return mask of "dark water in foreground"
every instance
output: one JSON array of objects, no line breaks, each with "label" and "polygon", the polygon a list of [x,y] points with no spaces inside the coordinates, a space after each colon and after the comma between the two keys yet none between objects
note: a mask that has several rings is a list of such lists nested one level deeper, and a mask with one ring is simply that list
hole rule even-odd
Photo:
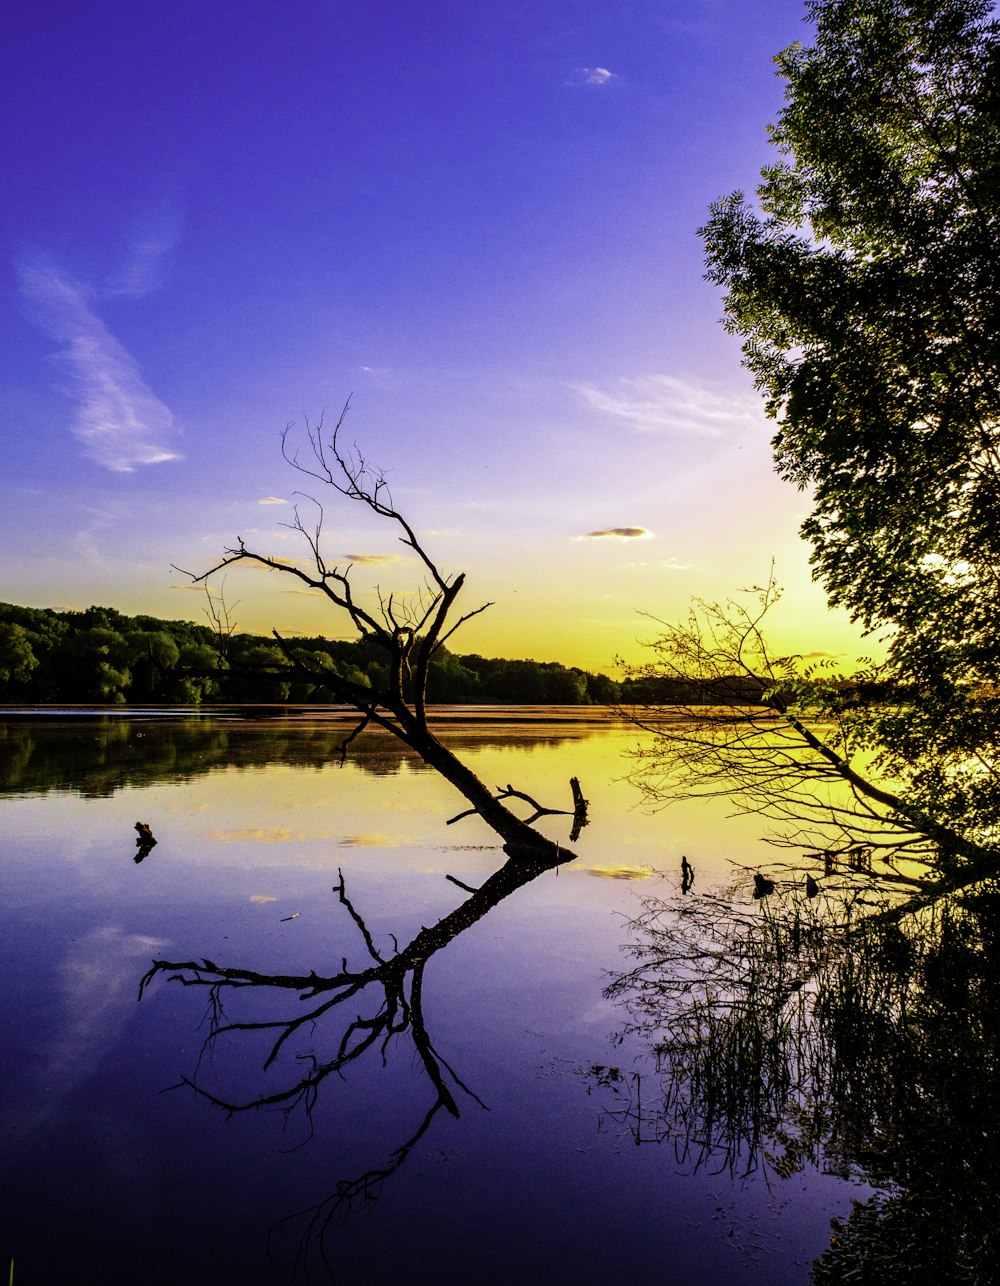
[{"label": "dark water in foreground", "polygon": [[[647,818],[623,778],[631,735],[608,724],[454,723],[447,735],[489,784],[512,784],[556,806],[568,807],[568,777],[580,776],[593,816],[570,861],[522,883],[427,953],[402,988],[392,1030],[384,1025],[389,990],[378,981],[291,1031],[268,1071],[261,1068],[283,1027],[240,1027],[204,1047],[212,1025],[211,989],[155,977],[138,1003],[138,984],[155,959],[238,969],[274,984],[225,990],[216,1023],[285,1024],[304,1013],[302,978],[376,967],[362,933],[383,960],[460,907],[505,861],[494,836],[475,818],[445,825],[463,806],[447,786],[380,734],[366,737],[343,769],[332,752],[340,734],[321,717],[264,722],[77,717],[6,725],[0,732],[0,888],[3,909],[0,1277],[13,1257],[17,1286],[39,1283],[285,1283],[304,1281],[358,1283],[800,1283],[828,1241],[830,1215],[846,1213],[856,1188],[824,1174],[730,1177],[658,1131],[641,1103],[651,1060],[603,993],[643,894],[673,892],[684,852],[705,882],[725,873],[729,858],[753,861],[756,831],[705,805]],[[282,1098],[327,1062],[359,1051],[299,1099]],[[137,864],[133,823],[149,823],[159,843]],[[566,842],[569,819],[555,817],[544,828]],[[350,908],[337,898],[340,870]]]}]

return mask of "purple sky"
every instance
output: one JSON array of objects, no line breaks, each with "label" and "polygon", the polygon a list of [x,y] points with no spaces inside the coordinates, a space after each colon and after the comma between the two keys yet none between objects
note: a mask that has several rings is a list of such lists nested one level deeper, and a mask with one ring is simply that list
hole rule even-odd
[{"label": "purple sky", "polygon": [[[7,11],[0,69],[7,160],[0,203],[3,237],[0,520],[4,552],[0,599],[43,606],[114,605],[125,611],[199,619],[202,604],[169,565],[205,568],[236,535],[280,557],[299,552],[283,526],[298,479],[280,460],[280,428],[353,398],[349,432],[390,475],[395,497],[444,568],[467,571],[469,602],[497,602],[454,640],[455,650],[555,659],[605,670],[649,631],[636,609],[671,618],[694,596],[719,597],[766,577],[773,556],[787,593],[776,628],[781,645],[838,652],[856,647],[842,617],[826,614],[796,531],[807,500],[772,477],[766,423],[733,339],[718,325],[722,300],[704,281],[698,229],[712,199],[755,183],[782,91],[771,60],[779,48],[810,35],[799,0],[654,0],[481,4],[464,0],[207,4],[104,1],[73,7],[42,0]],[[240,629],[344,633],[341,623],[276,577],[234,571],[225,584]],[[332,503],[325,518],[330,562],[363,555],[357,572],[390,589],[416,582],[391,536]]]}]

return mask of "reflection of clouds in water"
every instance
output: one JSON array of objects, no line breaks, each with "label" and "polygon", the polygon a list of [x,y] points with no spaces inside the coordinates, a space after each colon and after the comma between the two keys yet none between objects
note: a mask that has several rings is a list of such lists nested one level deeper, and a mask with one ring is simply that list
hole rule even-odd
[{"label": "reflection of clouds in water", "polygon": [[304,827],[292,828],[281,826],[222,829],[207,832],[207,837],[216,842],[225,844],[240,843],[279,844],[320,840],[336,842],[343,847],[378,847],[395,848],[409,846],[417,842],[412,836],[362,832],[345,836]]},{"label": "reflection of clouds in water", "polygon": [[139,934],[126,934],[118,927],[104,926],[94,929],[72,945],[55,975],[62,1014],[48,1046],[40,1051],[40,1066],[36,1082],[40,1094],[30,1106],[13,1105],[18,1112],[18,1138],[22,1147],[29,1142],[29,1135],[58,1116],[64,1100],[96,1070],[105,1051],[118,1041],[123,1027],[135,1011],[137,974],[135,959],[147,959],[166,945],[166,940]]},{"label": "reflection of clouds in water", "polygon": [[407,846],[415,842],[410,837],[393,836],[377,833],[359,833],[354,835],[342,837],[339,842],[343,847],[382,847],[391,848]]},{"label": "reflection of clouds in water", "polygon": [[313,840],[335,840],[339,838],[336,834],[302,827],[293,828],[276,826],[277,827],[257,827],[222,829],[207,832],[207,837],[216,842],[225,844],[243,842],[270,844],[308,841]]},{"label": "reflection of clouds in water", "polygon": [[445,852],[495,852],[503,847],[501,843],[493,844],[444,844],[435,846],[438,851]]},{"label": "reflection of clouds in water", "polygon": [[618,865],[620,866],[613,866],[571,867],[570,869],[582,874],[608,879],[637,881],[651,878],[654,873],[650,867],[638,868]]}]

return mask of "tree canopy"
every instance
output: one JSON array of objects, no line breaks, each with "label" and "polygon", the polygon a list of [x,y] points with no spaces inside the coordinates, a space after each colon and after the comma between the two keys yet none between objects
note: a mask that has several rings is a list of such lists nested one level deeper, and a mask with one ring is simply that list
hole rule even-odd
[{"label": "tree canopy", "polygon": [[[816,32],[812,45],[794,44],[776,59],[786,85],[785,104],[770,134],[780,156],[763,171],[755,202],[738,192],[713,205],[705,236],[709,279],[725,288],[726,327],[743,338],[744,357],[778,426],[772,444],[779,474],[812,496],[804,526],[814,570],[830,598],[888,647],[886,663],[859,678],[809,683],[807,670],[782,666],[782,713],[808,710],[820,720],[833,715],[870,772],[890,777],[912,817],[995,850],[1000,787],[1000,575],[1000,343],[1000,255],[1000,30],[987,0],[815,0],[806,7]],[[760,693],[773,704],[772,678],[764,673]]]},{"label": "tree canopy", "polygon": [[[687,621],[664,624],[647,665],[632,673],[651,693],[632,718],[654,734],[641,749],[636,777],[655,802],[686,795],[723,794],[779,827],[770,837],[798,854],[719,895],[687,898],[683,911],[649,898],[636,926],[635,966],[611,985],[654,1038],[664,1081],[662,1132],[740,1169],[758,1162],[787,1175],[810,1159],[859,1175],[881,1192],[839,1224],[814,1281],[996,1281],[996,1142],[986,1120],[996,1091],[997,883],[1000,860],[1000,394],[1000,29],[988,0],[814,0],[806,6],[815,37],[778,55],[786,102],[770,134],[779,156],[765,169],[754,200],[737,191],[714,205],[704,233],[709,279],[725,290],[725,326],[743,340],[743,355],[777,427],[772,442],[777,473],[811,497],[802,532],[826,595],[886,647],[886,660],[840,674],[834,664],[772,654],[764,636],[776,583],[721,604],[698,602]],[[681,716],[658,706],[652,685],[667,678],[701,694]]]},{"label": "tree canopy", "polygon": [[781,158],[763,171],[757,210],[738,192],[715,205],[705,231],[710,279],[726,287],[726,324],[744,338],[744,356],[779,426],[773,442],[778,472],[813,494],[813,510],[804,527],[818,575],[831,596],[868,627],[894,626],[898,657],[928,673],[939,656],[956,681],[956,665],[996,677],[998,654],[991,635],[999,598],[996,568],[1000,529],[997,435],[1000,418],[1000,259],[996,253],[1000,195],[1000,33],[987,0],[816,0],[807,7],[817,30],[813,46],[793,45],[776,59],[786,83],[786,106],[770,132]]},{"label": "tree canopy", "polygon": [[[191,706],[213,701],[257,703],[328,702],[333,698],[322,680],[324,673],[335,673],[365,689],[384,678],[385,660],[368,641],[302,637],[294,638],[294,656],[313,670],[317,681],[291,681],[285,673],[286,659],[271,637],[234,631],[227,640],[225,657],[220,656],[218,635],[212,624],[124,615],[112,608],[92,607],[84,611],[56,611],[0,603],[0,699],[16,702],[178,703]],[[458,655],[442,647],[435,655],[428,678],[428,697],[438,703],[583,705],[611,703],[620,697],[620,685],[606,676],[551,662],[482,657],[478,654]]]}]

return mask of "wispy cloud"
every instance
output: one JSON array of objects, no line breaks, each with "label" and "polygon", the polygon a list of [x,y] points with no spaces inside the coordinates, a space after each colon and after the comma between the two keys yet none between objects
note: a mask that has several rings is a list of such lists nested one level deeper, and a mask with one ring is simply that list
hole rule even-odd
[{"label": "wispy cloud", "polygon": [[736,426],[747,426],[761,421],[762,415],[759,402],[753,395],[716,391],[667,375],[652,375],[636,378],[621,378],[610,391],[590,384],[579,384],[570,386],[585,399],[593,409],[625,421],[640,431],[675,432],[705,436],[719,436]]},{"label": "wispy cloud", "polygon": [[38,322],[60,344],[59,357],[72,380],[66,391],[76,400],[76,415],[71,427],[91,459],[113,472],[133,472],[137,467],[181,458],[165,445],[173,433],[173,417],[169,409],[149,389],[136,362],[95,313],[89,292],[53,265],[42,262],[21,266],[21,291],[34,307]]},{"label": "wispy cloud", "polygon": [[287,501],[281,498],[270,496],[267,497],[259,498],[257,502],[258,505],[283,505],[288,503]]},{"label": "wispy cloud", "polygon": [[169,253],[180,239],[183,227],[183,220],[179,205],[172,201],[168,201],[142,221],[129,247],[123,269],[108,283],[105,294],[133,298],[145,296],[159,289],[163,283]]},{"label": "wispy cloud", "polygon": [[646,528],[638,527],[622,526],[591,531],[573,538],[577,540],[608,539],[632,540],[649,538],[654,534]]},{"label": "wispy cloud", "polygon": [[666,559],[655,561],[632,562],[627,565],[634,568],[650,568],[658,571],[677,572],[691,570],[692,563],[681,562],[675,556],[671,556]]},{"label": "wispy cloud", "polygon": [[596,87],[603,87],[616,77],[615,73],[604,67],[599,66],[594,68],[581,67],[574,70],[569,79],[569,84]]}]

